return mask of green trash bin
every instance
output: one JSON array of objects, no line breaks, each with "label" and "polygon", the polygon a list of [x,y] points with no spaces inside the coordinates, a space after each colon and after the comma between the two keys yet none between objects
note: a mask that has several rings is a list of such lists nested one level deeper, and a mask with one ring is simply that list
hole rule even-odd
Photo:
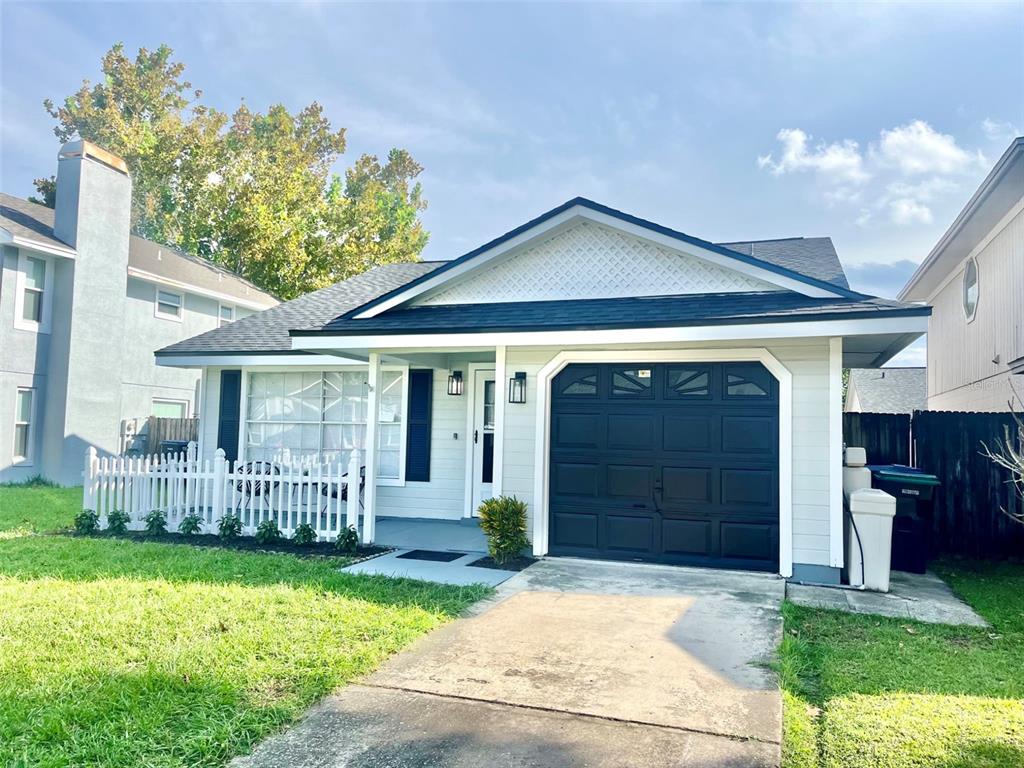
[{"label": "green trash bin", "polygon": [[885,491],[896,499],[896,515],[893,521],[891,569],[924,574],[929,559],[930,541],[932,522],[932,506],[935,488],[940,485],[938,478],[919,469],[901,465],[869,465],[872,475],[872,487]]}]

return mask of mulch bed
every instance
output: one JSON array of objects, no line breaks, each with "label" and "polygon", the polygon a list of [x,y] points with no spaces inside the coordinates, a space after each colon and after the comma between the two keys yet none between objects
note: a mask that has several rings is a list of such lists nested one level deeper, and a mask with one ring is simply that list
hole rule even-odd
[{"label": "mulch bed", "polygon": [[319,542],[304,546],[294,545],[287,538],[273,544],[260,543],[250,536],[246,536],[225,540],[214,534],[187,535],[170,532],[155,536],[132,530],[122,534],[112,534],[104,531],[90,535],[96,538],[118,538],[141,542],[154,542],[242,551],[289,554],[301,557],[322,558],[353,558],[353,563],[369,559],[390,552],[394,548],[379,546],[359,546],[354,554],[344,553],[338,550],[332,542]]},{"label": "mulch bed", "polygon": [[497,564],[489,555],[468,564],[469,566],[509,571],[522,571],[539,561],[537,558],[526,556],[520,556],[513,559],[502,564]]}]

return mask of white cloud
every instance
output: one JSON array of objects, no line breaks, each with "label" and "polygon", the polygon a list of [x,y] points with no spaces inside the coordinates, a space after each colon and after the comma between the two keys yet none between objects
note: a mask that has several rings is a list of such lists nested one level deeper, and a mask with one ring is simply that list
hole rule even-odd
[{"label": "white cloud", "polygon": [[906,175],[938,174],[952,174],[967,170],[975,163],[985,165],[985,159],[980,153],[972,154],[958,146],[953,136],[937,132],[924,120],[915,120],[889,130],[882,130],[877,147],[872,147],[872,152],[881,164],[897,168]]},{"label": "white cloud", "polygon": [[1023,130],[1012,123],[1008,121],[1002,121],[996,120],[986,117],[981,124],[982,130],[986,137],[991,141],[1003,143],[1008,143],[1018,136],[1024,134]]},{"label": "white cloud", "polygon": [[888,203],[891,220],[897,224],[904,225],[914,223],[930,224],[933,219],[931,209],[922,203],[912,198],[897,198]]},{"label": "white cloud", "polygon": [[829,143],[821,142],[812,147],[810,136],[801,129],[787,128],[777,134],[782,149],[777,159],[771,154],[758,157],[758,166],[777,176],[800,171],[813,171],[828,187],[817,192],[828,206],[846,205],[859,207],[854,223],[862,228],[875,224],[881,216],[900,226],[931,224],[934,218],[930,203],[960,189],[960,181],[988,164],[980,151],[970,151],[958,145],[954,137],[937,131],[923,120],[913,120],[903,125],[881,130],[878,141],[871,143],[864,152],[856,140],[848,138]]},{"label": "white cloud", "polygon": [[822,142],[810,148],[810,136],[802,130],[786,128],[779,131],[776,138],[783,146],[778,160],[774,159],[772,154],[758,157],[759,167],[768,169],[775,175],[804,171],[814,171],[826,181],[837,184],[860,184],[870,180],[870,175],[864,169],[862,156],[857,142],[849,139],[829,144]]}]

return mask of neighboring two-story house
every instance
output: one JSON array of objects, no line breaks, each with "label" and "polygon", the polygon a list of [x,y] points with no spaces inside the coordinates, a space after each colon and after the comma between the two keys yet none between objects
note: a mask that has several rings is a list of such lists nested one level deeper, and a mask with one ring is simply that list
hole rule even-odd
[{"label": "neighboring two-story house", "polygon": [[85,447],[92,445],[102,452],[115,453],[120,449],[122,421],[151,415],[183,417],[197,414],[199,375],[193,371],[155,366],[153,351],[277,304],[276,299],[242,278],[203,259],[187,255],[130,234],[131,182],[124,161],[87,141],[67,143],[59,153],[56,210],[0,193],[0,482],[22,480],[37,474],[65,484],[79,483]]},{"label": "neighboring two-story house", "polygon": [[[1024,374],[1024,355],[1024,137],[1015,139],[968,203],[900,293],[899,300],[926,302],[934,308],[928,326],[927,372],[928,380],[928,409],[962,411],[1007,411],[1012,398],[1016,409],[1023,407],[1017,398],[1024,397]],[[1013,382],[1017,382],[1015,399]]]}]

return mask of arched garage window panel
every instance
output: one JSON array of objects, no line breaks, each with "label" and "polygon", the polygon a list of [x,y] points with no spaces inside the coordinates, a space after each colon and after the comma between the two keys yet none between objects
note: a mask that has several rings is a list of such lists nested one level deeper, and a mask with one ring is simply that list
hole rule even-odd
[{"label": "arched garage window panel", "polygon": [[554,392],[558,395],[573,397],[596,397],[598,393],[598,373],[595,367],[573,366],[568,368],[557,376],[555,380]]},{"label": "arched garage window panel", "polygon": [[969,321],[973,320],[976,312],[979,296],[979,279],[978,268],[976,260],[972,258],[967,263],[964,274],[963,283],[963,307],[966,319]]},{"label": "arched garage window panel", "polygon": [[773,377],[762,365],[756,364],[737,364],[724,366],[725,378],[725,395],[730,398],[766,398],[771,396]]}]

